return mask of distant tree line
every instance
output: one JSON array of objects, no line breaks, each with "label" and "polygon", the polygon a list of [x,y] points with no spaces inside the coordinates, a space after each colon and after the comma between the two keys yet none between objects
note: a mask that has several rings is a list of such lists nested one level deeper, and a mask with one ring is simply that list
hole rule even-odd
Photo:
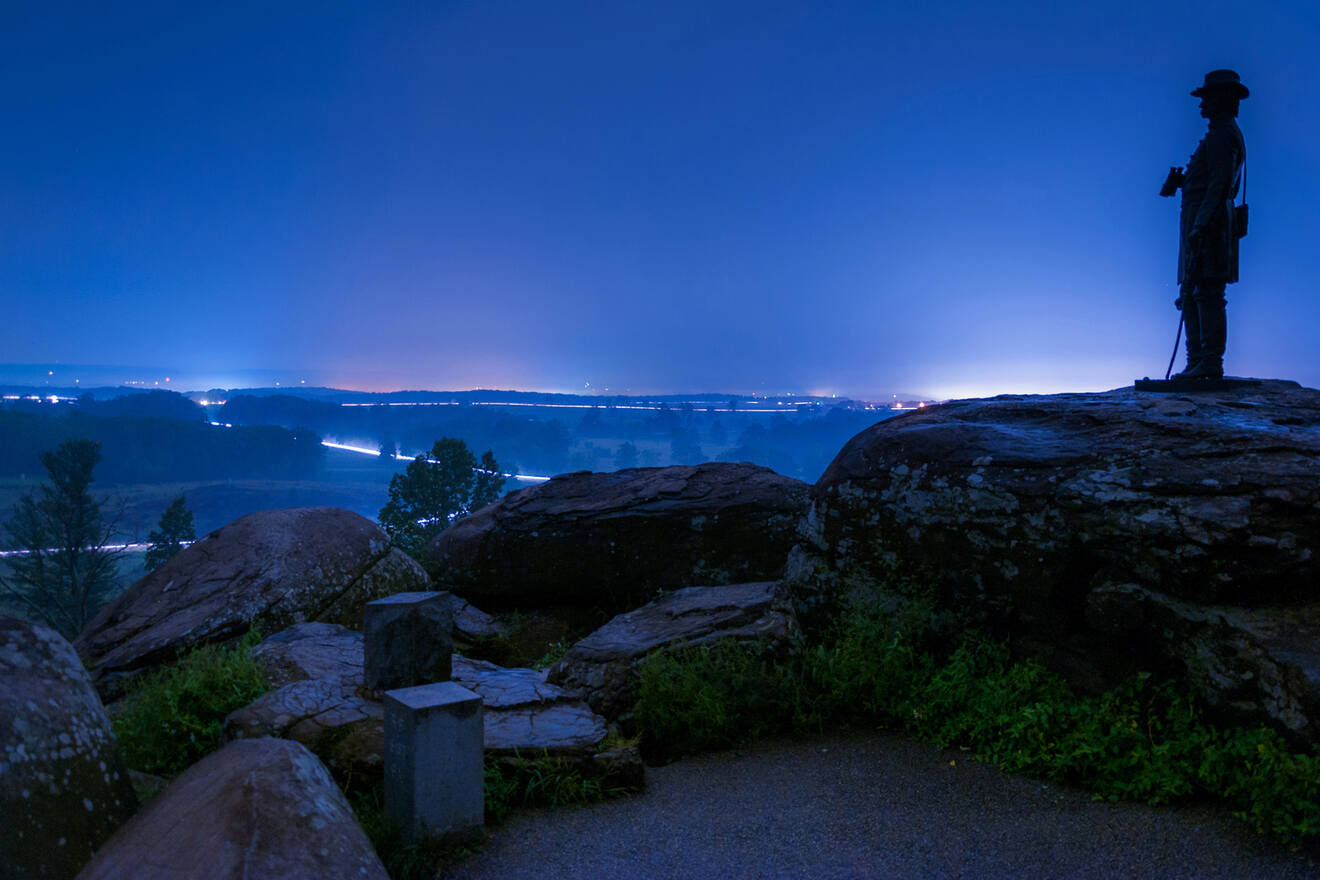
[{"label": "distant tree line", "polygon": [[103,416],[80,405],[43,405],[45,410],[29,411],[8,407],[0,408],[0,476],[36,475],[42,471],[41,453],[71,438],[87,438],[99,444],[103,458],[97,477],[102,483],[146,483],[238,479],[311,479],[321,471],[324,452],[317,434],[305,428],[291,430],[272,426],[222,428],[209,425],[200,418],[181,419],[165,417]]},{"label": "distant tree line", "polygon": [[263,396],[239,395],[227,401],[218,418],[236,424],[305,425],[324,435],[358,440],[373,447],[413,455],[430,447],[436,436],[460,438],[473,449],[490,449],[508,470],[551,475],[571,470],[605,470],[643,465],[693,464],[712,459],[755,462],[800,479],[815,480],[850,437],[891,413],[839,407],[801,411],[787,407],[783,413],[729,412],[727,399],[712,400],[708,409],[682,402],[652,410],[622,409],[603,399],[600,406],[580,410],[514,409],[466,404],[451,406],[342,406],[334,402],[283,395]]},{"label": "distant tree line", "polygon": [[461,438],[473,449],[490,449],[503,464],[533,473],[559,473],[569,469],[572,433],[561,418],[545,418],[533,410],[514,410],[477,406],[351,406],[285,395],[261,396],[239,395],[229,399],[216,418],[237,425],[257,425],[306,426],[323,436],[368,441],[374,447],[393,446],[406,455],[415,455],[430,448],[438,436]]}]

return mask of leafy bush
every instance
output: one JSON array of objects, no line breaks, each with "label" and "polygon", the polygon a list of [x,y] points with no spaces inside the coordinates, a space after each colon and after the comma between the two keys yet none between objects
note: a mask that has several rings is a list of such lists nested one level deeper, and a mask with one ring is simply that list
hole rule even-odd
[{"label": "leafy bush", "polygon": [[774,733],[818,729],[827,724],[867,723],[902,729],[943,747],[959,747],[1002,769],[1086,786],[1099,798],[1160,804],[1206,794],[1223,800],[1259,830],[1293,843],[1320,834],[1320,752],[1295,754],[1277,734],[1265,728],[1219,728],[1205,721],[1198,706],[1169,682],[1157,682],[1144,672],[1099,697],[1079,697],[1063,680],[1034,662],[1013,662],[1006,645],[972,636],[943,659],[922,642],[921,608],[896,621],[879,614],[850,614],[836,633],[784,662],[746,645],[707,646],[656,654],[643,665],[636,715],[646,756],[665,760],[692,751],[724,747]]},{"label": "leafy bush", "polygon": [[269,688],[263,672],[250,653],[261,637],[254,629],[233,647],[210,645],[193,650],[178,663],[147,674],[134,685],[127,698],[129,706],[113,720],[113,726],[128,765],[139,771],[170,776],[178,773],[220,746],[224,718],[231,712],[249,704]]}]

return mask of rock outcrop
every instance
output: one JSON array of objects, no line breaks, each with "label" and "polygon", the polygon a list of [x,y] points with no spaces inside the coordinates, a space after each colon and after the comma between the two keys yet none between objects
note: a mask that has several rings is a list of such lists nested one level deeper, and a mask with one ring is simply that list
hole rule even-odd
[{"label": "rock outcrop", "polygon": [[617,613],[650,599],[657,590],[779,578],[798,523],[808,503],[808,485],[751,464],[709,463],[695,466],[629,469],[610,473],[571,473],[511,494],[449,527],[427,546],[439,580],[462,595],[483,605],[531,607],[589,605]]},{"label": "rock outcrop", "polygon": [[74,643],[103,695],[115,694],[120,678],[176,659],[180,654],[199,645],[233,639],[254,625],[272,633],[303,621],[321,621],[359,626],[365,602],[394,593],[428,589],[426,573],[407,555],[390,547],[387,536],[373,523],[358,514],[335,508],[299,508],[252,513],[206,536],[133,585],[100,613]]},{"label": "rock outcrop", "polygon": [[109,720],[71,644],[44,625],[0,615],[0,818],[0,876],[21,880],[28,878],[72,878],[92,855],[137,808],[137,800]]},{"label": "rock outcrop", "polygon": [[639,665],[651,652],[675,646],[696,646],[720,642],[754,642],[784,653],[791,649],[798,634],[796,620],[786,598],[776,581],[720,586],[693,587],[677,591],[632,612],[623,613],[571,647],[562,659],[549,669],[548,681],[584,695],[594,711],[614,720],[631,712],[636,702]]},{"label": "rock outcrop", "polygon": [[1015,642],[1085,684],[1102,685],[1139,666],[1178,674],[1208,701],[1248,719],[1265,719],[1305,740],[1320,740],[1320,648],[1299,635],[1313,627],[1320,596],[1320,478],[1320,393],[1288,382],[1269,381],[1231,390],[1159,395],[1123,389],[1105,393],[1004,397],[950,402],[879,423],[850,440],[814,487],[812,509],[787,573],[806,621],[847,593],[902,580],[931,588],[940,608],[1014,637]]},{"label": "rock outcrop", "polygon": [[222,880],[263,877],[387,880],[386,873],[340,790],[315,756],[293,741],[268,738],[236,741],[206,757],[179,776],[116,833],[78,877],[82,880],[106,880],[131,877],[137,880]]}]

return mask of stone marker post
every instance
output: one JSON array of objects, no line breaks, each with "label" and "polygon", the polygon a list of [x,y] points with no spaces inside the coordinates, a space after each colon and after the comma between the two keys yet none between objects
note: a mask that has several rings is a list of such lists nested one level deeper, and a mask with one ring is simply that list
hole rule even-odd
[{"label": "stone marker post", "polygon": [[407,592],[369,602],[364,607],[363,633],[364,639],[364,672],[366,687],[375,690],[390,690],[450,680],[451,672],[453,618],[447,594],[442,592]]},{"label": "stone marker post", "polygon": [[398,822],[408,843],[421,838],[464,834],[482,827],[484,816],[483,731],[482,700],[478,695],[451,681],[388,691],[384,694],[385,768],[385,803],[388,813]]}]

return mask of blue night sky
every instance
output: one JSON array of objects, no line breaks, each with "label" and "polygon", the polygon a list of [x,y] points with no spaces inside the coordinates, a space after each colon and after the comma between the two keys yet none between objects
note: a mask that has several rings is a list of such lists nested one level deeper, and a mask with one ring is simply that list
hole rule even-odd
[{"label": "blue night sky", "polygon": [[1210,68],[1235,67],[1252,91],[1239,120],[1247,140],[1252,232],[1243,242],[1242,283],[1229,288],[1228,373],[1319,382],[1320,3],[1104,2],[614,3],[5,3],[0,10],[0,363],[149,364],[222,386],[244,369],[294,371],[317,383],[369,389],[503,387],[543,390],[833,392],[861,397],[900,390],[939,397],[1110,388],[1163,372],[1173,344],[1177,203],[1155,195],[1170,165],[1184,164],[1205,128],[1190,92]]}]

